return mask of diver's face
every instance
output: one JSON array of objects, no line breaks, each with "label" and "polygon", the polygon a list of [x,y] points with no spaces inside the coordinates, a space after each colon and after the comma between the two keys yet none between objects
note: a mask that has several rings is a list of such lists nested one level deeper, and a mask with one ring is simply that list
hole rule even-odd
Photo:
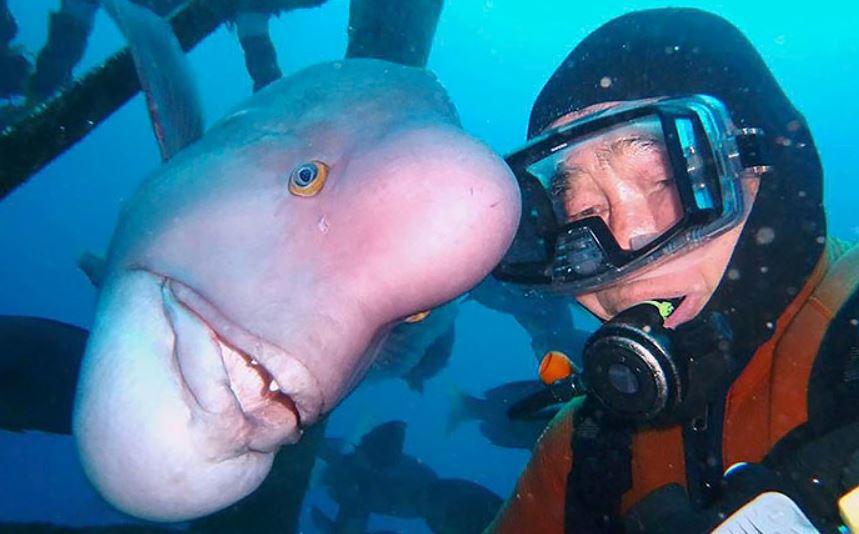
[{"label": "diver's face", "polygon": [[[613,130],[610,135],[604,135],[579,144],[565,154],[552,185],[553,198],[560,204],[568,222],[592,216],[601,216],[620,246],[629,250],[639,249],[671,227],[682,216],[682,206],[673,182],[667,155],[661,139],[647,123],[640,123]],[[578,295],[576,300],[604,321],[634,305],[649,299],[683,297],[683,301],[666,323],[667,327],[674,327],[695,317],[711,297],[723,275],[743,227],[742,223],[707,243],[689,252],[671,258],[654,268],[624,278],[614,284],[592,292]],[[598,109],[593,107],[558,119],[551,127],[560,126]],[[758,180],[744,180],[748,207],[752,203],[758,187]],[[598,105],[599,109],[605,109],[612,103]]]},{"label": "diver's face", "polygon": [[682,208],[670,169],[667,153],[661,135],[658,121],[651,120],[613,129],[609,132],[576,144],[564,153],[563,159],[556,164],[551,190],[556,203],[560,204],[559,211],[568,223],[594,216],[601,216],[621,248],[628,250],[639,249],[672,227],[682,216]]}]

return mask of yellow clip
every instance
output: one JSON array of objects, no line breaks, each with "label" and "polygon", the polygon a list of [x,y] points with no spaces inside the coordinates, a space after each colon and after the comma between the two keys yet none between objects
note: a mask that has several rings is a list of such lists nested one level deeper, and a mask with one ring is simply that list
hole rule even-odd
[{"label": "yellow clip", "polygon": [[845,524],[848,528],[850,532],[859,533],[859,486],[858,486],[840,498],[838,502],[840,515]]}]

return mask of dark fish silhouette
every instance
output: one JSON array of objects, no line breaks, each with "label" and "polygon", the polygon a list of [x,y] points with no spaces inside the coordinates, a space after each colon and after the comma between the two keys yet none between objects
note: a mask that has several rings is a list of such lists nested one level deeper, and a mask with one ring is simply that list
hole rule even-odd
[{"label": "dark fish silhouette", "polygon": [[552,413],[540,413],[532,418],[522,419],[511,419],[508,415],[509,408],[525,398],[544,391],[546,387],[538,380],[509,382],[483,392],[483,397],[476,397],[458,390],[453,390],[447,426],[448,433],[452,432],[462,424],[471,421],[478,421],[480,431],[490,442],[499,447],[510,448],[531,449],[551,418]]},{"label": "dark fish silhouette", "polygon": [[87,337],[87,331],[78,327],[60,322],[36,317],[2,316],[0,320],[0,428],[15,431],[35,430],[59,434],[70,434],[72,406],[79,369]]},{"label": "dark fish silhouette", "polygon": [[405,322],[398,325],[392,330],[381,347],[372,368],[368,374],[368,380],[384,377],[395,377],[404,380],[411,390],[422,394],[425,381],[435,376],[446,366],[451,356],[455,337],[455,320],[458,314],[458,301],[452,301],[431,310],[427,316],[418,322],[412,323]]},{"label": "dark fish silhouette", "polygon": [[402,421],[390,421],[371,429],[349,453],[349,445],[342,440],[326,438],[320,449],[320,457],[326,464],[319,479],[339,508],[335,518],[330,518],[320,509],[314,508],[311,515],[315,526],[320,532],[336,534],[365,534],[371,513],[404,518],[423,518],[435,533],[464,533],[479,532],[488,525],[502,503],[502,499],[489,490],[473,482],[457,479],[441,479],[433,470],[418,459],[403,452],[406,423]]},{"label": "dark fish silhouette", "polygon": [[468,293],[470,298],[489,308],[512,316],[529,335],[534,356],[538,363],[548,351],[560,351],[570,356],[577,365],[580,361],[580,354],[590,333],[574,328],[571,307],[574,303],[570,298],[559,296],[549,295],[501,281],[490,275]]},{"label": "dark fish silhouette", "polygon": [[492,491],[477,483],[462,479],[437,479],[426,488],[423,505],[423,517],[432,531],[437,534],[479,534],[489,525],[502,505],[503,499]]}]

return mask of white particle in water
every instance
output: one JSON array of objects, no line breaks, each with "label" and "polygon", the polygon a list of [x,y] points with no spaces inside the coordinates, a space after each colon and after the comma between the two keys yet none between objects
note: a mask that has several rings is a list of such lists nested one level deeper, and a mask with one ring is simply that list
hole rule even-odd
[{"label": "white particle in water", "polygon": [[765,245],[771,243],[774,239],[776,234],[773,228],[769,227],[761,227],[756,234],[756,240],[757,244],[761,245]]}]

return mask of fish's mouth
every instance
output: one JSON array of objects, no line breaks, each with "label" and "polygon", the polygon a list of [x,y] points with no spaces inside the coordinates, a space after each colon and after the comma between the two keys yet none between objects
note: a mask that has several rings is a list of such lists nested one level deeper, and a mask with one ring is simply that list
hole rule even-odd
[{"label": "fish's mouth", "polygon": [[174,333],[174,355],[181,379],[197,407],[223,421],[242,421],[238,433],[243,436],[250,449],[269,452],[282,445],[299,441],[304,428],[314,423],[323,411],[324,401],[318,382],[300,361],[281,348],[246,330],[228,318],[207,299],[190,287],[174,279],[159,275],[163,308]]}]

